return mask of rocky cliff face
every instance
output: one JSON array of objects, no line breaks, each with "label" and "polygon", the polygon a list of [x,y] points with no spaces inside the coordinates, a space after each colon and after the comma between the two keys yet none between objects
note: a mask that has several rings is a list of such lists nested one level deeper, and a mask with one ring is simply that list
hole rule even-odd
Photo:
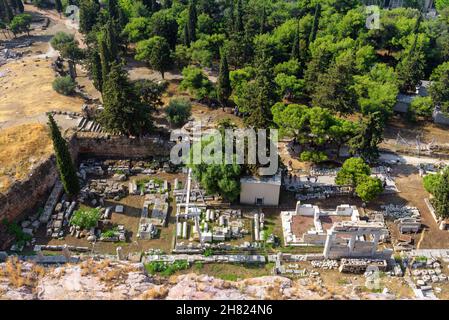
[{"label": "rocky cliff face", "polygon": [[269,276],[238,281],[227,281],[204,275],[189,274],[164,278],[152,277],[145,274],[141,264],[105,261],[97,262],[89,260],[76,265],[70,265],[54,268],[44,268],[32,264],[11,260],[0,265],[0,299],[37,299],[41,300],[56,299],[98,299],[102,300],[113,299],[181,299],[185,300],[208,299],[239,300],[258,299],[395,299],[388,295],[383,295],[363,293],[356,293],[351,290],[342,288],[338,293],[334,293],[321,286],[318,279],[309,281],[311,279],[294,280],[277,276]]}]

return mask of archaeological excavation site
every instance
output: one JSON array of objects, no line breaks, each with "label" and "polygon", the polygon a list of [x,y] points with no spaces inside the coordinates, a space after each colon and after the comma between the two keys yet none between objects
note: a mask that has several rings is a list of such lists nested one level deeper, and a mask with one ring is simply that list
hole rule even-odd
[{"label": "archaeological excavation site", "polygon": [[[279,313],[281,300],[299,309],[301,300],[449,300],[449,2],[445,0],[165,0],[0,0],[0,300],[147,300],[151,307],[161,300],[174,300],[179,304],[167,305],[166,313],[209,318],[220,312],[226,316],[267,316]],[[223,302],[214,309],[206,303]]]}]

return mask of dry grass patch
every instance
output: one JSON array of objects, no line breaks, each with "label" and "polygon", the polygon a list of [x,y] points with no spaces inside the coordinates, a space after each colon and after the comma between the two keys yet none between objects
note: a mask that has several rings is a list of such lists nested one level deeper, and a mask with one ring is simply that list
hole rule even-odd
[{"label": "dry grass patch", "polygon": [[83,102],[81,98],[75,97],[66,97],[55,92],[52,87],[52,83],[55,78],[54,72],[51,68],[51,60],[28,58],[21,60],[12,62],[0,67],[0,72],[6,72],[5,76],[0,79],[0,110],[0,122],[5,121],[14,120],[37,115],[53,110],[80,111]]},{"label": "dry grass patch", "polygon": [[169,291],[167,288],[160,286],[158,287],[154,287],[148,290],[144,293],[142,295],[142,299],[144,300],[148,300],[163,299],[167,297]]},{"label": "dry grass patch", "polygon": [[0,131],[0,191],[5,191],[14,179],[19,180],[24,179],[38,162],[49,156],[52,152],[52,146],[47,127],[40,124],[27,124],[5,129]]}]

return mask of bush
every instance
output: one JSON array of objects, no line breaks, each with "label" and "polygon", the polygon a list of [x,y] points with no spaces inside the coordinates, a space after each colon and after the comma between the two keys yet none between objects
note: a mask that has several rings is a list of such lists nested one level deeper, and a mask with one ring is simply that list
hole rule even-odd
[{"label": "bush", "polygon": [[427,118],[431,118],[433,113],[434,105],[432,100],[431,97],[416,97],[416,98],[412,100],[409,110],[410,115],[413,119],[417,116]]},{"label": "bush", "polygon": [[202,69],[194,66],[190,66],[183,69],[182,73],[183,77],[180,87],[181,90],[187,90],[190,94],[194,95],[196,99],[200,100],[207,97],[213,97],[214,92],[212,84],[208,78],[204,73]]},{"label": "bush", "polygon": [[66,95],[67,96],[73,94],[75,90],[76,86],[75,82],[72,80],[70,76],[65,76],[67,77],[59,77],[54,80],[53,85],[53,89],[60,94]]},{"label": "bush", "polygon": [[97,223],[100,218],[100,211],[97,209],[93,209],[81,210],[82,209],[75,211],[70,221],[70,225],[78,226],[82,229],[89,229],[95,227],[96,227]]},{"label": "bush", "polygon": [[180,126],[187,122],[191,115],[191,111],[192,107],[190,102],[188,100],[176,98],[171,100],[167,108],[165,109],[168,119],[173,125]]},{"label": "bush", "polygon": [[383,191],[384,189],[382,183],[382,182],[379,178],[367,177],[366,177],[357,185],[356,190],[357,195],[364,201],[368,202],[373,200],[379,196]]},{"label": "bush", "polygon": [[303,151],[300,156],[300,160],[304,162],[308,162],[319,163],[328,160],[328,156],[323,152],[307,151]]},{"label": "bush", "polygon": [[176,260],[171,264],[163,262],[159,262],[157,261],[146,264],[145,263],[145,268],[148,273],[153,275],[157,273],[159,273],[163,276],[167,277],[172,275],[178,271],[183,270],[185,270],[189,268],[189,263],[185,260]]},{"label": "bush", "polygon": [[423,185],[425,189],[428,193],[433,194],[435,189],[434,189],[438,182],[441,176],[440,174],[427,174],[423,179]]}]

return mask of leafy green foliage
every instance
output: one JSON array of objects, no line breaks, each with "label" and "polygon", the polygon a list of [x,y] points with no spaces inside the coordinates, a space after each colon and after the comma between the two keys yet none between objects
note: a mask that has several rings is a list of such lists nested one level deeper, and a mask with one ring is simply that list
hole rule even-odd
[{"label": "leafy green foliage", "polygon": [[178,271],[185,270],[189,268],[189,263],[185,260],[177,260],[172,263],[159,262],[157,261],[148,263],[144,265],[146,270],[148,273],[153,275],[158,273],[166,277],[170,276],[174,274]]},{"label": "leafy green foliage", "polygon": [[445,218],[449,217],[449,170],[446,169],[441,172],[440,178],[436,181],[435,186],[431,189],[433,189],[433,194],[434,198],[432,199],[432,203],[436,213],[440,217]]},{"label": "leafy green foliage", "polygon": [[336,184],[341,185],[347,185],[355,187],[360,183],[368,176],[371,174],[371,170],[369,166],[360,158],[351,158],[346,160],[343,165],[341,169],[338,173],[335,180]]},{"label": "leafy green foliage", "polygon": [[381,181],[379,178],[367,177],[366,177],[359,182],[355,190],[357,195],[365,202],[369,202],[373,200],[379,196],[383,191],[384,189]]},{"label": "leafy green foliage", "polygon": [[30,27],[32,19],[32,15],[25,13],[24,14],[20,14],[15,16],[9,24],[9,28],[14,35],[16,35],[22,33],[27,33],[29,36]]},{"label": "leafy green foliage", "polygon": [[425,97],[415,97],[412,101],[408,110],[413,119],[414,118],[418,117],[417,116],[426,118],[427,119],[431,118],[434,108],[434,104],[432,98],[429,96]]},{"label": "leafy green foliage", "polygon": [[100,213],[99,209],[93,208],[95,209],[88,209],[82,210],[84,209],[77,210],[73,213],[72,217],[70,220],[70,225],[78,226],[82,229],[86,229],[86,230],[97,226],[97,224],[100,218]]},{"label": "leafy green foliage", "polygon": [[64,77],[58,77],[54,80],[52,85],[54,90],[59,93],[68,96],[68,95],[72,95],[74,93],[76,86],[76,84],[69,75]]},{"label": "leafy green foliage", "polygon": [[434,174],[429,174],[423,177],[423,185],[425,189],[428,193],[433,194],[435,193],[435,189],[441,178],[441,174],[438,173]]},{"label": "leafy green foliage", "polygon": [[449,62],[445,62],[437,67],[433,72],[430,79],[432,81],[431,85],[429,89],[430,97],[431,95],[433,101],[436,105],[440,106],[442,111],[449,114]]},{"label": "leafy green foliage", "polygon": [[328,156],[323,152],[311,151],[305,151],[300,154],[300,160],[305,162],[309,162],[318,163],[328,160]]},{"label": "leafy green foliage", "polygon": [[213,87],[210,81],[201,69],[193,66],[190,66],[183,69],[182,73],[183,77],[180,87],[181,90],[188,90],[190,94],[194,95],[196,99],[202,99],[213,95]]},{"label": "leafy green foliage", "polygon": [[176,99],[171,99],[169,104],[165,110],[165,111],[170,122],[176,126],[182,126],[189,119],[191,115],[191,111],[192,107],[190,101],[180,98],[174,98]]},{"label": "leafy green foliage", "polygon": [[139,42],[136,47],[136,59],[139,60],[146,61],[150,66],[152,68],[159,71],[161,74],[162,78],[164,78],[164,73],[168,70],[172,63],[170,49],[168,42],[164,38],[159,36],[155,36],[148,40],[144,40]]}]

